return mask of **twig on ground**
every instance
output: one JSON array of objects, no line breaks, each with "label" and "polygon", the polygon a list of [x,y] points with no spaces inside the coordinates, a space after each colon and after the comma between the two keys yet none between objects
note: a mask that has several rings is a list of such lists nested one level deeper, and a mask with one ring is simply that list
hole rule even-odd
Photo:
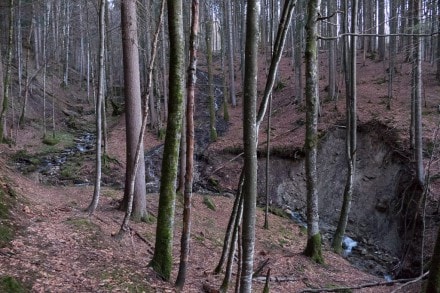
[{"label": "twig on ground", "polygon": [[[416,278],[396,279],[397,280],[386,281],[382,281],[369,283],[352,286],[341,287],[325,288],[305,289],[300,292],[336,292],[344,290],[349,290],[366,288],[370,287],[387,286],[393,285],[399,283],[406,283],[402,286],[402,288],[407,285],[414,283],[422,279],[428,275],[429,271]],[[398,288],[392,292],[396,292],[398,291],[395,291],[400,289]]]}]

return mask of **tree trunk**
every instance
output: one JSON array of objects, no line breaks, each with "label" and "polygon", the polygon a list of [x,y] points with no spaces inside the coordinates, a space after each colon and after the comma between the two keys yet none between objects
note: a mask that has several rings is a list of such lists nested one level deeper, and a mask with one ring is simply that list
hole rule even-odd
[{"label": "tree trunk", "polygon": [[0,114],[0,141],[4,141],[6,137],[5,129],[6,127],[6,114],[8,106],[9,94],[10,83],[11,79],[12,63],[13,41],[14,25],[14,0],[9,0],[9,16],[8,39],[7,59],[6,70],[6,75],[4,79],[3,88],[3,93],[2,108]]},{"label": "tree trunk", "polygon": [[254,256],[255,234],[255,220],[257,189],[257,128],[256,113],[257,91],[258,61],[259,25],[260,4],[259,0],[247,1],[246,32],[245,61],[245,70],[243,88],[243,129],[244,151],[244,164],[245,176],[243,188],[243,194],[244,198],[243,209],[242,252],[242,271],[240,283],[241,292],[252,292],[253,254]]},{"label": "tree trunk", "polygon": [[[415,139],[415,151],[416,171],[417,181],[420,187],[423,188],[425,180],[423,160],[422,125],[422,66],[421,57],[422,53],[421,46],[421,40],[417,36],[413,36],[413,47],[414,45],[413,54],[413,79],[412,86],[414,90],[414,113],[415,133],[414,131]],[[420,34],[421,30],[420,26],[419,26],[422,14],[422,6],[420,0],[414,0],[414,25],[415,29],[414,34]]]},{"label": "tree trunk", "polygon": [[[130,175],[135,164],[135,154],[142,122],[140,82],[138,42],[137,31],[136,1],[132,0],[122,0],[121,5],[121,17],[123,45],[124,77],[125,101],[126,139],[127,147],[126,162],[127,160],[124,197],[121,208],[126,209],[128,205],[130,180]],[[139,168],[136,173],[133,208],[133,218],[139,220],[147,215],[146,202],[145,169],[143,150],[140,154]],[[143,148],[143,141],[141,141],[141,151]]]},{"label": "tree trunk", "polygon": [[234,58],[234,50],[233,31],[233,27],[232,8],[231,1],[233,0],[226,0],[227,2],[227,12],[226,10],[227,16],[228,24],[226,27],[228,34],[228,42],[227,40],[228,46],[229,78],[229,87],[230,99],[233,107],[236,107],[237,103],[236,101],[235,88],[235,81]]},{"label": "tree trunk", "polygon": [[191,29],[189,45],[189,49],[190,57],[188,69],[187,93],[186,120],[186,145],[186,169],[184,195],[183,226],[181,240],[181,252],[179,270],[175,286],[181,291],[185,283],[187,267],[189,255],[191,226],[191,205],[194,162],[194,108],[197,60],[197,41],[199,26],[199,0],[192,0],[192,14]]},{"label": "tree trunk", "polygon": [[[437,60],[437,69],[436,76],[439,81],[440,79],[440,36],[438,33],[437,35],[437,48],[436,52]],[[437,29],[440,30],[440,0],[438,0],[437,5],[437,6],[438,24]]]},{"label": "tree trunk", "polygon": [[[336,253],[342,253],[342,241],[346,228],[351,205],[354,186],[356,162],[357,140],[357,134],[356,105],[357,101],[356,84],[357,77],[356,66],[356,41],[357,37],[354,35],[350,35],[350,70],[346,70],[346,74],[350,74],[349,92],[347,92],[346,103],[346,144],[347,166],[347,177],[344,192],[342,206],[338,223],[333,239],[332,246]],[[351,10],[351,32],[355,35],[357,32],[357,24],[358,2],[357,0],[353,0]]]},{"label": "tree trunk", "polygon": [[173,230],[176,192],[175,186],[177,175],[182,118],[182,108],[184,93],[184,67],[185,63],[182,8],[182,0],[168,0],[168,21],[170,44],[169,91],[169,107],[168,120],[162,164],[160,193],[156,233],[155,251],[150,264],[157,273],[166,280],[170,280],[172,267]]},{"label": "tree trunk", "polygon": [[101,169],[102,149],[101,151],[102,141],[102,109],[104,98],[105,69],[105,32],[106,28],[105,23],[105,0],[100,0],[99,9],[99,52],[98,75],[98,95],[96,101],[96,147],[95,178],[94,191],[92,201],[87,209],[89,215],[92,215],[95,211],[98,205],[100,193],[101,183],[101,176],[102,174]]},{"label": "tree trunk", "polygon": [[[378,10],[379,31],[380,36],[385,34],[385,1],[381,0],[378,0],[378,5],[379,3]],[[384,60],[385,58],[385,38],[383,37],[379,37],[378,40],[378,54],[379,60]]]},{"label": "tree trunk", "polygon": [[211,21],[212,16],[210,13],[209,9],[207,6],[205,15],[206,19],[206,35],[205,33],[207,63],[208,71],[208,96],[209,102],[210,124],[210,139],[212,142],[216,141],[217,137],[216,124],[216,120],[215,101],[213,84],[212,51],[212,19]]},{"label": "tree trunk", "polygon": [[304,252],[306,256],[310,257],[316,262],[323,263],[321,243],[321,237],[319,229],[318,195],[317,192],[317,175],[316,166],[318,135],[317,130],[318,110],[319,106],[318,75],[317,36],[317,20],[321,2],[320,0],[311,0],[308,2],[307,13],[306,36],[306,48],[305,52],[306,62],[306,119],[305,158],[306,184],[307,186],[307,223],[308,227],[307,232],[308,236],[307,245]]}]

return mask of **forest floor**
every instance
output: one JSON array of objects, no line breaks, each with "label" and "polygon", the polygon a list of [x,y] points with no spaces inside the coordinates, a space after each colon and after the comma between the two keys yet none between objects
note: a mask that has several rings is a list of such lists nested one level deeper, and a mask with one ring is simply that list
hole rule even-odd
[{"label": "forest floor", "polygon": [[[21,175],[11,163],[11,156],[21,149],[32,150],[40,148],[41,143],[30,130],[21,130],[16,146],[0,145],[0,179],[3,196],[13,196],[16,200],[16,206],[10,210],[10,220],[1,220],[14,226],[15,234],[12,240],[0,250],[0,286],[5,286],[5,276],[13,277],[24,285],[23,292],[174,292],[173,284],[163,281],[147,266],[153,253],[158,194],[148,194],[148,208],[153,217],[150,223],[130,223],[131,233],[119,241],[113,235],[118,232],[124,213],[116,209],[124,192],[119,188],[104,186],[98,209],[90,218],[84,211],[90,202],[93,192],[93,186],[52,186],[41,183],[38,177]],[[263,211],[259,209],[257,215],[255,258],[255,267],[267,261],[260,275],[254,279],[254,292],[262,292],[267,269],[271,268],[270,292],[300,292],[306,289],[323,287],[332,288],[383,282],[384,280],[353,267],[346,259],[332,252],[329,247],[324,247],[325,265],[315,264],[302,255],[306,240],[306,231],[290,220],[269,214],[270,230],[262,229],[264,217]],[[210,209],[206,203],[206,195],[195,194],[193,200],[192,242],[185,292],[216,292],[222,281],[222,275],[214,275],[213,271],[220,257],[225,230],[233,202],[232,198],[219,195],[209,197],[216,209]],[[359,68],[359,123],[365,123],[375,119],[400,131],[402,144],[408,143],[409,111],[410,64],[404,64],[399,68],[391,110],[386,110],[386,66],[373,60],[367,59],[367,64]],[[302,128],[297,127],[304,119],[304,109],[293,102],[291,69],[287,57],[281,67],[281,82],[286,86],[275,93],[273,116],[273,147],[300,147],[304,138]],[[433,69],[426,67],[424,79],[425,83],[424,132],[426,141],[431,143],[438,121],[438,111],[440,87],[433,74]],[[123,177],[125,156],[125,120],[121,117],[112,124],[109,139],[110,155],[121,163],[116,171]],[[208,149],[210,153],[241,145],[241,106],[230,110],[231,117],[229,131]],[[341,90],[339,102],[326,101],[323,85],[320,92],[324,100],[319,129],[323,132],[342,121],[344,116],[345,101]],[[177,275],[182,219],[182,200],[178,198],[175,219],[173,281]],[[221,183],[225,190],[235,190],[239,162],[222,162],[225,167]],[[351,292],[394,292],[400,284],[359,289]],[[160,143],[153,134],[148,134],[145,141],[147,150]],[[420,283],[403,288],[397,292],[420,292]],[[260,89],[264,88],[263,63],[261,67]],[[434,185],[430,196],[437,201],[438,193]],[[325,84],[327,75],[323,69],[320,80]],[[0,291],[8,292],[8,287],[0,287]],[[238,92],[239,106],[242,94]],[[234,287],[234,276],[230,288]],[[266,140],[262,135],[260,141]]]}]

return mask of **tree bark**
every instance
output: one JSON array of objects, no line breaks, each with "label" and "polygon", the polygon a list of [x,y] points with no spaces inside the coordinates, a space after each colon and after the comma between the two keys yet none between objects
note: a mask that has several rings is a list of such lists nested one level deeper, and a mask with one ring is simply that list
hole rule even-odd
[{"label": "tree bark", "polygon": [[150,264],[156,272],[165,279],[169,280],[171,276],[172,264],[173,232],[176,190],[175,186],[177,175],[182,118],[182,108],[184,92],[184,67],[185,63],[182,8],[182,0],[168,0],[168,22],[170,45],[169,90],[169,107],[168,120],[162,164],[160,193],[156,234],[155,251]]},{"label": "tree bark", "polygon": [[6,127],[6,114],[8,106],[9,94],[9,87],[11,78],[12,60],[12,53],[14,26],[14,0],[9,0],[9,16],[8,39],[7,59],[6,70],[6,75],[4,79],[3,88],[3,93],[2,108],[0,114],[0,141],[4,141],[6,137],[5,129]]},{"label": "tree bark", "polygon": [[[354,187],[356,164],[357,138],[357,111],[356,107],[357,102],[356,83],[357,78],[356,59],[356,44],[357,38],[355,34],[350,36],[350,70],[345,74],[350,74],[349,92],[347,92],[346,103],[346,121],[347,125],[346,130],[346,144],[347,166],[347,176],[345,188],[344,190],[343,201],[337,228],[334,235],[332,245],[335,252],[340,253],[342,252],[342,240],[345,233],[349,215]],[[356,34],[357,29],[358,0],[353,0],[351,8],[351,33]]]},{"label": "tree bark", "polygon": [[179,290],[182,290],[185,282],[190,246],[191,220],[191,205],[194,163],[194,108],[197,61],[197,40],[199,28],[199,0],[192,0],[192,12],[191,29],[189,45],[189,51],[190,57],[188,71],[186,109],[186,136],[187,134],[186,143],[186,167],[185,178],[184,199],[183,220],[183,224],[181,240],[181,250],[179,270],[175,285]]},{"label": "tree bark", "polygon": [[92,201],[87,209],[89,215],[92,215],[95,211],[98,205],[100,195],[101,181],[102,169],[101,171],[102,159],[102,109],[104,98],[105,69],[105,32],[106,28],[105,23],[105,5],[106,0],[100,0],[99,9],[99,52],[98,75],[98,93],[96,101],[96,151],[95,174],[95,178],[94,191]]},{"label": "tree bark", "polygon": [[206,46],[206,50],[208,73],[208,96],[209,102],[210,124],[210,139],[213,143],[217,138],[216,123],[215,101],[213,85],[212,50],[212,22],[210,12],[208,7],[206,7],[206,11],[205,16],[207,18],[206,23],[206,32],[205,36]]},{"label": "tree bark", "polygon": [[233,107],[236,107],[237,103],[236,101],[235,88],[235,81],[234,58],[234,50],[233,31],[233,27],[232,8],[231,1],[233,0],[226,0],[227,2],[227,12],[226,10],[227,16],[228,24],[226,28],[228,32],[228,49],[229,79],[229,87],[230,99]]},{"label": "tree bark", "polygon": [[[415,145],[415,151],[416,171],[417,181],[420,187],[423,188],[425,180],[424,167],[423,163],[422,120],[422,66],[421,57],[422,53],[421,46],[421,41],[416,35],[412,39],[414,48],[413,51],[413,81],[412,85],[414,92],[414,119],[415,127],[414,131]],[[414,20],[415,34],[419,34],[421,30],[419,25],[422,13],[422,6],[420,0],[414,0]]]},{"label": "tree bark", "polygon": [[259,25],[260,4],[259,0],[247,1],[246,32],[245,61],[245,69],[243,89],[243,129],[244,151],[244,162],[245,176],[243,188],[244,201],[243,206],[242,255],[242,270],[240,284],[241,292],[252,292],[253,254],[254,256],[255,234],[255,220],[257,189],[257,128],[256,113],[257,91],[258,61]]},{"label": "tree bark", "polygon": [[319,229],[318,195],[317,192],[317,175],[316,166],[318,135],[317,129],[318,111],[319,106],[318,75],[317,37],[317,20],[321,3],[321,0],[309,0],[307,8],[306,39],[306,48],[305,52],[306,62],[306,119],[305,158],[306,184],[307,186],[307,230],[308,238],[306,247],[304,253],[318,263],[323,263],[321,243],[321,237]]},{"label": "tree bark", "polygon": [[[130,175],[135,165],[135,154],[142,122],[140,82],[138,42],[137,31],[136,0],[121,0],[121,17],[123,45],[124,78],[125,100],[126,140],[127,147],[126,160],[126,173],[124,197],[121,208],[127,209],[129,196]],[[143,151],[140,154],[139,168],[136,173],[133,208],[133,218],[139,220],[147,215],[146,202],[145,167]],[[143,141],[140,141],[141,149],[143,150]]]}]

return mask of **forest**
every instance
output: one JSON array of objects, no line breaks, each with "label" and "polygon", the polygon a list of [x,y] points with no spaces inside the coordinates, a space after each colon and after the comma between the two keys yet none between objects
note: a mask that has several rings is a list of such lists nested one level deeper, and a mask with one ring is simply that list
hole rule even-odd
[{"label": "forest", "polygon": [[246,0],[157,0],[0,0],[0,292],[440,292],[440,61],[440,0]]}]

